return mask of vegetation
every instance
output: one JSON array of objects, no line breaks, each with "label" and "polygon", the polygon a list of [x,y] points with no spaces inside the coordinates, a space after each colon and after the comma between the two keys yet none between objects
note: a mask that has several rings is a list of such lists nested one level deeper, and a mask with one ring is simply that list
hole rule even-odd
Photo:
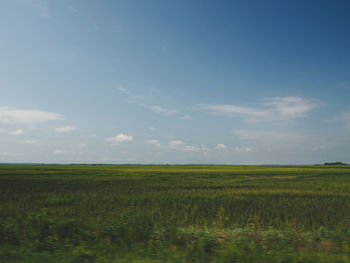
[{"label": "vegetation", "polygon": [[0,262],[286,262],[350,262],[350,165],[334,166],[179,166],[107,165],[92,166],[87,165],[0,165]]}]

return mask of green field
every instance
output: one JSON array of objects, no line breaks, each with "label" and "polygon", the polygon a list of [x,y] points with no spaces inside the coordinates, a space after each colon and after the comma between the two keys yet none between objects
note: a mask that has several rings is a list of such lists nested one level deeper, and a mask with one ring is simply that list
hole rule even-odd
[{"label": "green field", "polygon": [[350,262],[350,166],[165,166],[117,165],[0,165],[0,262],[7,262],[267,262]]}]

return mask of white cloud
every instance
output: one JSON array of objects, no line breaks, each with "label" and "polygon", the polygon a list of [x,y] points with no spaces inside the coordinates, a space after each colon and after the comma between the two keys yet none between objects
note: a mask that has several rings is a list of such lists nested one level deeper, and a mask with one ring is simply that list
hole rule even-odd
[{"label": "white cloud", "polygon": [[225,150],[226,149],[226,145],[224,144],[217,144],[215,147],[215,149],[220,150]]},{"label": "white cloud", "polygon": [[162,149],[166,149],[179,151],[186,152],[200,152],[198,151],[206,152],[209,150],[205,145],[201,145],[199,146],[194,144],[190,145],[186,145],[183,141],[179,140],[174,140],[170,141],[167,145],[161,145],[158,140],[152,139],[145,142],[152,145],[153,145]]},{"label": "white cloud", "polygon": [[12,131],[8,134],[13,135],[20,135],[24,133],[23,130],[19,129],[17,130]]},{"label": "white cloud", "polygon": [[73,126],[63,126],[61,127],[57,127],[55,128],[55,132],[59,133],[63,133],[75,131],[77,128]]},{"label": "white cloud", "polygon": [[284,132],[276,131],[270,132],[251,130],[234,130],[233,133],[237,136],[239,140],[246,144],[245,146],[249,148],[253,148],[261,152],[269,152],[280,151],[286,153],[293,149],[298,151],[304,148],[306,144],[309,144],[311,139],[308,136],[296,133],[290,132]]},{"label": "white cloud", "polygon": [[115,143],[119,143],[128,141],[132,141],[133,139],[133,137],[128,135],[122,134],[123,133],[119,134],[118,134],[113,137],[112,137],[105,139],[109,142]]},{"label": "white cloud", "polygon": [[202,144],[200,146],[202,151],[205,152],[209,151],[209,149],[206,145]]},{"label": "white cloud", "polygon": [[6,123],[9,124],[24,124],[28,125],[33,124],[50,121],[57,120],[63,120],[63,116],[57,113],[37,110],[25,110],[9,107],[0,107],[0,122]]},{"label": "white cloud", "polygon": [[274,97],[276,98],[265,99],[264,107],[260,108],[256,108],[243,106],[231,105],[214,105],[200,106],[199,109],[209,110],[211,112],[215,114],[225,115],[235,117],[239,116],[243,118],[248,122],[265,121],[288,120],[304,116],[307,113],[318,105],[313,101],[301,98],[302,97]]},{"label": "white cloud", "polygon": [[269,117],[269,112],[265,110],[263,110],[247,107],[231,105],[211,105],[207,106],[204,106],[200,108],[205,109],[211,110],[214,113],[227,115],[240,114],[255,117],[265,118]]},{"label": "white cloud", "polygon": [[170,110],[158,105],[149,105],[142,103],[138,103],[138,105],[151,110],[152,111],[156,113],[161,114],[165,116],[175,115],[179,113],[178,112],[177,110]]},{"label": "white cloud", "polygon": [[141,102],[147,97],[140,95],[133,95],[125,88],[121,86],[119,86],[118,89],[120,91],[126,95],[127,95],[130,101],[129,102],[129,103],[133,103],[137,105],[145,108],[154,112],[165,116],[176,115],[179,113],[177,110],[168,109],[163,107],[164,106],[156,105],[152,105]]},{"label": "white cloud", "polygon": [[181,150],[187,152],[196,152],[201,150],[201,148],[195,145],[186,145],[179,150]]},{"label": "white cloud", "polygon": [[209,149],[204,145],[203,144],[199,146],[194,144],[190,145],[186,145],[183,141],[178,140],[174,140],[169,142],[167,148],[173,150],[187,152],[197,152],[202,151],[200,152],[206,153]]},{"label": "white cloud", "polygon": [[80,143],[79,146],[81,148],[86,148],[88,146],[87,143]]},{"label": "white cloud", "polygon": [[37,141],[35,140],[23,140],[25,141],[21,141],[21,143],[26,144],[37,144]]},{"label": "white cloud", "polygon": [[117,88],[119,89],[118,90],[125,94],[129,94],[129,91],[125,88],[121,86]]},{"label": "white cloud", "polygon": [[255,131],[240,129],[238,129],[233,131],[234,134],[240,138],[238,139],[245,140],[253,140],[268,143],[282,141],[288,143],[290,143],[301,140],[306,139],[305,136],[299,134],[288,132],[267,132]]},{"label": "white cloud", "polygon": [[169,146],[170,146],[174,147],[175,145],[175,147],[178,146],[184,145],[184,142],[183,142],[179,140],[174,140],[169,142]]},{"label": "white cloud", "polygon": [[236,147],[232,148],[233,151],[239,153],[243,153],[252,152],[252,149],[249,147],[243,146],[241,147]]},{"label": "white cloud", "polygon": [[181,119],[186,120],[192,120],[193,119],[192,116],[188,115],[185,115],[181,117]]},{"label": "white cloud", "polygon": [[151,144],[157,147],[160,147],[161,145],[157,140],[153,139],[146,141],[146,143]]},{"label": "white cloud", "polygon": [[177,150],[185,152],[202,152],[203,154],[207,154],[209,150],[209,148],[203,144],[199,145],[201,146],[193,145],[183,145],[177,148]]},{"label": "white cloud", "polygon": [[56,150],[55,149],[54,154],[73,154],[73,152],[64,150]]},{"label": "white cloud", "polygon": [[166,116],[173,115],[179,114],[178,113],[178,111],[176,110],[171,110],[163,108],[160,106],[152,106],[152,110],[155,112],[160,113]]},{"label": "white cloud", "polygon": [[275,97],[275,98],[265,100],[268,101],[264,103],[265,106],[269,106],[271,107],[273,111],[277,112],[277,114],[276,115],[282,119],[286,119],[299,117],[303,116],[317,106],[315,102],[301,98],[302,97]]}]

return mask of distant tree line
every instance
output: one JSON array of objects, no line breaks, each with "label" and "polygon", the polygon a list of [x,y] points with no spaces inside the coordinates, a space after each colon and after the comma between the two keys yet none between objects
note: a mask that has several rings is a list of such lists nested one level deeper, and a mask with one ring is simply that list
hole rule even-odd
[{"label": "distant tree line", "polygon": [[324,163],[324,165],[348,165],[346,163],[340,162],[330,162],[328,163]]}]

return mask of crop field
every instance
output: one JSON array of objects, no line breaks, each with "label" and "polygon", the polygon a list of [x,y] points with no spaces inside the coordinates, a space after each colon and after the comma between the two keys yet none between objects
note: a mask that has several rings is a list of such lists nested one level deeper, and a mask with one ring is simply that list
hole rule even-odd
[{"label": "crop field", "polygon": [[350,262],[350,166],[213,166],[102,165],[0,165],[0,262],[224,262]]}]

